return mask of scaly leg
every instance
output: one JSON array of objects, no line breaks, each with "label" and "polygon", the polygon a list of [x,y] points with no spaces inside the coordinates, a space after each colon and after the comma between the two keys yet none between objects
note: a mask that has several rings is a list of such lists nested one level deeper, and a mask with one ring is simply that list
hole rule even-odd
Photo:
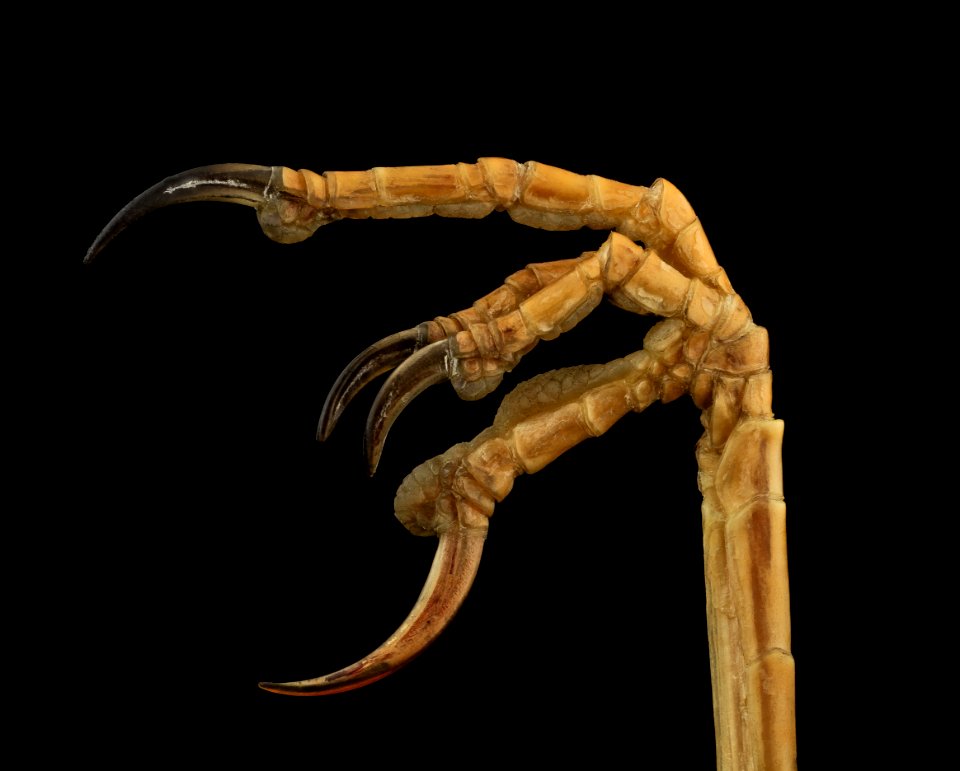
[{"label": "scaly leg", "polygon": [[[550,339],[584,318],[604,293],[624,308],[674,317],[652,329],[643,352],[599,368],[574,368],[536,378],[509,395],[489,432],[416,469],[398,492],[397,513],[415,532],[438,532],[441,544],[424,592],[410,617],[387,643],[357,665],[322,679],[268,687],[288,693],[329,692],[348,689],[379,679],[423,649],[454,613],[473,579],[494,500],[503,499],[518,473],[535,471],[584,438],[602,433],[626,411],[643,408],[656,397],[667,402],[688,391],[703,412],[704,435],[697,447],[703,505],[705,568],[719,768],[723,770],[795,768],[793,661],[789,649],[789,618],[779,446],[782,423],[772,419],[766,333],[755,325],[718,264],[692,209],[675,187],[660,179],[648,189],[542,165],[487,157],[476,164],[378,169],[318,175],[308,171],[235,165],[207,167],[167,179],[130,203],[110,222],[87,253],[88,262],[125,226],[151,208],[191,200],[227,200],[255,206],[266,234],[282,243],[302,240],[324,224],[343,218],[441,216],[478,218],[500,209],[522,224],[556,230],[586,227],[617,231],[600,250],[559,269],[536,287],[487,312],[455,314],[451,325],[440,319],[395,338],[347,378],[346,400],[375,373],[397,366],[377,400],[367,432],[374,467],[390,422],[419,389],[449,378],[462,395],[474,398],[493,390],[502,374],[540,339]],[[330,428],[345,401],[337,399],[330,408]]]},{"label": "scaly leg", "polygon": [[790,622],[786,554],[786,536],[780,449],[784,423],[771,417],[771,373],[767,370],[741,377],[719,376],[712,407],[704,411],[705,432],[697,447],[703,505],[704,552],[718,763],[720,770],[795,769],[794,661],[790,649]]}]

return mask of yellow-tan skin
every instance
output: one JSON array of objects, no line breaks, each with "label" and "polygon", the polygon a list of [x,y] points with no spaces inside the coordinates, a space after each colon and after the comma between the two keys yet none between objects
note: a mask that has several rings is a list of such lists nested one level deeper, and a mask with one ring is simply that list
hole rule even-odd
[{"label": "yellow-tan skin", "polygon": [[[574,259],[528,266],[470,308],[422,325],[426,343],[443,341],[445,373],[463,398],[478,399],[493,390],[508,371],[541,339],[551,340],[580,322],[605,296],[626,310],[665,317],[647,333],[643,350],[610,363],[557,370],[523,383],[504,399],[492,426],[473,439],[417,467],[401,484],[394,503],[397,516],[414,534],[440,536],[438,554],[423,593],[407,620],[383,646],[356,664],[325,677],[285,684],[261,684],[269,690],[297,695],[338,692],[376,681],[413,658],[439,633],[458,608],[473,581],[493,507],[509,493],[517,476],[537,471],[582,440],[602,434],[627,413],[689,393],[702,412],[703,435],[697,446],[717,756],[719,771],[782,771],[796,768],[794,662],[790,650],[790,622],[781,454],[782,421],[773,419],[767,332],[756,324],[720,266],[691,206],[674,186],[661,179],[648,188],[575,173],[538,163],[485,157],[474,164],[388,168],[322,174],[274,166],[264,190],[241,202],[256,206],[265,233],[282,243],[302,240],[324,224],[343,218],[402,218],[432,215],[478,218],[500,210],[522,224],[554,231],[587,227],[612,231],[598,250]],[[382,436],[370,462],[376,466]]]}]

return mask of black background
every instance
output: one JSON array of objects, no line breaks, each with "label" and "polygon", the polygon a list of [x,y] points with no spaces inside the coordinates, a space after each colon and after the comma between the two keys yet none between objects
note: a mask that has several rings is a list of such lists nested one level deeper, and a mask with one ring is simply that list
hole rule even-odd
[{"label": "black background", "polygon": [[[829,439],[836,406],[822,392],[827,359],[835,349],[826,312],[849,287],[844,276],[824,289],[811,276],[825,258],[823,236],[836,212],[828,200],[846,135],[831,136],[802,73],[786,70],[762,85],[753,65],[652,98],[643,70],[586,94],[557,82],[516,85],[472,76],[451,87],[391,71],[396,86],[376,88],[337,73],[298,77],[279,64],[272,88],[252,87],[232,69],[193,75],[154,65],[134,93],[113,96],[117,61],[82,73],[77,84],[91,93],[87,132],[64,148],[97,172],[69,192],[75,202],[65,258],[76,267],[64,299],[63,444],[71,506],[56,530],[68,550],[57,627],[83,677],[51,698],[52,713],[84,724],[77,750],[101,755],[229,760],[352,757],[351,763],[382,762],[421,744],[435,752],[419,764],[559,759],[585,750],[601,766],[625,756],[667,759],[663,767],[713,768],[713,735],[694,445],[701,431],[698,412],[687,398],[627,417],[602,438],[584,443],[535,476],[522,477],[495,513],[477,581],[461,612],[432,648],[403,671],[358,692],[316,699],[290,699],[260,691],[256,683],[315,677],[359,659],[392,633],[417,598],[436,542],[410,536],[392,517],[392,495],[409,469],[489,425],[501,397],[516,383],[544,369],[613,359],[639,348],[650,322],[604,304],[573,331],[534,350],[494,395],[477,403],[461,403],[447,386],[433,388],[409,406],[392,430],[376,477],[367,478],[360,440],[373,389],[359,397],[325,445],[313,439],[325,393],[346,363],[371,341],[466,306],[527,263],[572,257],[603,242],[603,232],[534,232],[496,213],[485,220],[347,221],[323,228],[303,244],[282,247],[263,236],[250,209],[218,203],[171,207],[140,221],[86,268],[79,260],[100,229],[131,197],[170,174],[208,163],[237,162],[331,170],[467,161],[489,154],[535,161],[642,185],[665,176],[683,191],[699,214],[721,263],[771,340],[775,413],[786,421],[784,455],[800,753],[811,766],[845,724],[833,669],[842,625],[858,623],[857,586],[839,582],[847,537],[834,491],[841,488],[845,446]],[[817,536],[833,506],[834,538]]]}]

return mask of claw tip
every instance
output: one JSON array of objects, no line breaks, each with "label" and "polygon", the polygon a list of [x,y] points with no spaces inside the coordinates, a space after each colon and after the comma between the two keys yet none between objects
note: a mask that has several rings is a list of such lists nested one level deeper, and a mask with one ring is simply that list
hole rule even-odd
[{"label": "claw tip", "polygon": [[364,451],[367,459],[368,473],[370,477],[374,476],[378,467],[382,449],[382,442],[371,440],[369,436],[365,436]]},{"label": "claw tip", "polygon": [[94,259],[101,249],[102,248],[101,237],[99,236],[88,249],[83,259],[83,264],[88,264],[92,263]]}]

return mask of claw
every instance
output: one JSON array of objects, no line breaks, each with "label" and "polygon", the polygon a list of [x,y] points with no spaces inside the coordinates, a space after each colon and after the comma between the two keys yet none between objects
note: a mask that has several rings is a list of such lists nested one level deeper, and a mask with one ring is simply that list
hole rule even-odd
[{"label": "claw", "polygon": [[382,679],[410,661],[427,647],[442,631],[457,612],[468,592],[476,575],[486,534],[486,528],[455,526],[440,534],[437,553],[424,587],[414,607],[406,619],[392,636],[372,653],[354,664],[331,674],[314,679],[283,683],[261,682],[260,687],[271,692],[288,695],[310,695],[329,694],[352,690]]},{"label": "claw", "polygon": [[273,172],[272,167],[244,164],[220,164],[200,167],[168,177],[140,194],[118,212],[97,237],[84,258],[85,263],[91,262],[102,249],[119,233],[146,213],[172,204],[196,201],[223,201],[258,207],[265,203]]},{"label": "claw", "polygon": [[328,438],[342,413],[358,392],[378,376],[397,367],[426,344],[428,331],[426,325],[421,325],[412,329],[389,336],[368,347],[357,356],[346,366],[329,392],[323,407],[318,427],[317,437],[322,442]]},{"label": "claw", "polygon": [[429,387],[450,378],[453,365],[449,352],[448,340],[444,339],[425,346],[397,367],[381,388],[368,415],[364,443],[371,476],[375,473],[386,437],[392,424],[406,406],[418,395]]}]

